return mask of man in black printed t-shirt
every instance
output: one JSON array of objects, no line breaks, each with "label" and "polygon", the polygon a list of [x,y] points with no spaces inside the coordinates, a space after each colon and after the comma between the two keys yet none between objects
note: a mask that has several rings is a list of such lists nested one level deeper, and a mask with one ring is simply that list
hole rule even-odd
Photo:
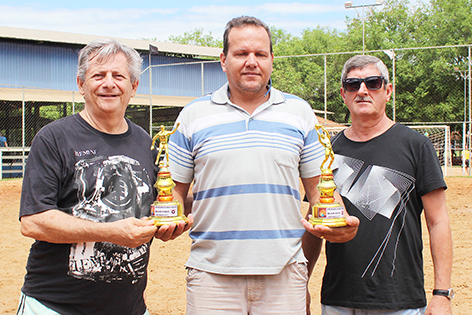
[{"label": "man in black printed t-shirt", "polygon": [[34,138],[27,164],[23,184],[20,211],[21,233],[36,240],[31,248],[27,266],[27,272],[22,290],[18,314],[114,314],[139,315],[148,314],[144,299],[151,241],[155,237],[165,241],[175,238],[191,227],[193,220],[189,215],[189,223],[172,224],[158,228],[145,218],[150,215],[150,206],[157,196],[153,185],[157,178],[156,151],[151,151],[151,137],[140,127],[125,118],[125,111],[138,86],[142,60],[136,51],[113,40],[95,40],[80,51],[77,80],[78,87],[85,100],[85,106],[83,111],[51,123],[40,130]]},{"label": "man in black printed t-shirt", "polygon": [[[452,239],[446,205],[445,191],[446,187],[437,156],[430,140],[414,130],[393,121],[386,115],[386,105],[390,98],[393,88],[389,80],[387,66],[378,58],[366,55],[358,55],[348,60],[343,68],[341,95],[351,114],[352,125],[331,139],[338,167],[333,176],[348,213],[361,219],[357,235],[347,243],[326,243],[327,263],[323,279],[321,298],[323,315],[381,314],[386,315],[440,314],[451,314],[451,301],[453,294],[451,287]],[[425,294],[422,249],[421,215],[424,210],[429,235],[434,268],[434,287],[433,296],[428,305]]]}]

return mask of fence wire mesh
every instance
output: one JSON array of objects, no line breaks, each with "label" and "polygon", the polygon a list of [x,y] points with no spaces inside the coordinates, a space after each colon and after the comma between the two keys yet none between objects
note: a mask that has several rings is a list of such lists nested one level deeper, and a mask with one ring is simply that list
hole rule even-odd
[{"label": "fence wire mesh", "polygon": [[[464,152],[469,150],[471,142],[471,114],[470,45],[462,46],[398,49],[365,52],[381,58],[389,69],[390,82],[394,83],[394,92],[387,106],[387,115],[393,120],[412,126],[428,126],[431,131],[417,130],[430,137],[434,145],[436,141],[431,130],[436,126],[445,126],[441,145],[435,145],[438,149],[438,158],[449,157],[441,160],[442,165],[462,169],[461,175],[469,175],[470,169],[465,168]],[[341,130],[350,124],[349,111],[343,103],[339,90],[341,85],[340,78],[344,62],[360,52],[346,52],[311,55],[275,57],[272,77],[273,85],[280,90],[300,96],[311,104],[323,124],[333,130]],[[9,147],[22,148],[29,148],[35,135],[44,125],[61,118],[81,111],[84,106],[83,100],[77,91],[56,91],[27,87],[0,85],[0,131],[7,139]],[[141,100],[133,103],[133,98],[126,112],[126,116],[152,134],[159,129],[159,125],[171,126],[182,108],[173,106],[153,106],[151,114],[149,105]],[[0,148],[4,157],[9,154],[4,148]],[[147,80],[148,73],[142,73],[143,80]],[[153,96],[140,95],[146,99]]]}]

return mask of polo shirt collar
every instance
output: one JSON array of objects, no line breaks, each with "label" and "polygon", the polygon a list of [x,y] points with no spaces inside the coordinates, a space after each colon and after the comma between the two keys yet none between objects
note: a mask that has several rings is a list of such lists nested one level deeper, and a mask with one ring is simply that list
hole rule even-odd
[{"label": "polo shirt collar", "polygon": [[[214,92],[211,96],[211,102],[221,105],[230,104],[234,104],[229,100],[229,84],[225,83],[221,88]],[[268,106],[281,104],[285,102],[285,95],[280,91],[270,86],[268,91],[270,94],[268,101],[266,103]]]}]

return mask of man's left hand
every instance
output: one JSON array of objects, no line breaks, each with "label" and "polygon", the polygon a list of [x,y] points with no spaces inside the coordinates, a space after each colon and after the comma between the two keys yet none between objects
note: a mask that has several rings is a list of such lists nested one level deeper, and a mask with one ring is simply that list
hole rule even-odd
[{"label": "man's left hand", "polygon": [[188,221],[187,223],[183,221],[179,222],[177,225],[174,223],[167,225],[160,226],[156,232],[154,237],[160,239],[165,242],[171,240],[173,240],[185,232],[190,229],[193,223],[193,218],[192,214],[188,214]]},{"label": "man's left hand", "polygon": [[359,218],[352,216],[347,216],[346,221],[347,225],[343,227],[330,227],[319,225],[314,226],[305,219],[302,219],[302,223],[307,231],[317,237],[335,243],[343,243],[349,241],[353,239],[357,233],[358,227],[360,223]]}]

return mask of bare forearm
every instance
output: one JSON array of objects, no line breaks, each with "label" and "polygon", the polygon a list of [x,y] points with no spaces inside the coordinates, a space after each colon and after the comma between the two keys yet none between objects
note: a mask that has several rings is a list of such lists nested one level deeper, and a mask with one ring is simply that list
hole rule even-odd
[{"label": "bare forearm", "polygon": [[308,232],[305,232],[302,238],[302,246],[305,256],[308,261],[307,268],[308,266],[308,277],[310,278],[312,273],[320,254],[322,248],[323,240],[315,236]]},{"label": "bare forearm", "polygon": [[434,288],[441,289],[447,289],[451,287],[451,277],[453,257],[453,248],[451,232],[449,222],[445,221],[446,222],[441,222],[430,228],[430,244],[434,270],[434,279],[435,283]]},{"label": "bare forearm", "polygon": [[[305,232],[302,238],[302,246],[305,256],[308,261],[308,265],[307,263],[309,278],[319,257],[322,248],[323,240],[316,236],[308,232]],[[312,213],[312,207],[315,202],[319,199],[319,191],[315,188],[319,181],[319,177],[303,179],[302,180],[305,190],[306,196],[310,204],[309,209],[306,215],[305,219],[309,221],[309,217]]]},{"label": "bare forearm", "polygon": [[435,289],[448,289],[451,285],[451,276],[453,253],[452,236],[447,211],[445,190],[441,188],[433,191],[423,196],[422,197],[423,206],[430,239],[430,245],[434,268],[435,280]]},{"label": "bare forearm", "polygon": [[57,210],[49,210],[37,214],[21,217],[21,231],[23,235],[38,240],[53,243],[60,243],[64,244],[68,243],[91,242],[109,242],[123,246],[134,247],[138,246],[147,242],[153,237],[157,229],[152,225],[152,221],[144,220],[139,220],[135,218],[130,218],[110,223],[100,223],[81,219]]},{"label": "bare forearm", "polygon": [[74,217],[58,210],[49,210],[41,213],[29,216],[25,216],[21,218],[21,230],[23,235],[38,240],[54,243],[70,243],[94,241],[104,241],[105,239],[104,235],[99,235],[97,223]]},{"label": "bare forearm", "polygon": [[[433,289],[439,289],[446,290],[452,287],[451,282],[451,278],[453,251],[451,232],[447,216],[443,216],[443,221],[438,221],[434,224],[429,222],[428,227],[430,238],[430,245],[432,256],[434,272],[434,285]],[[429,302],[425,314],[430,315],[441,314],[452,315],[451,302],[447,297],[434,295]]]}]

